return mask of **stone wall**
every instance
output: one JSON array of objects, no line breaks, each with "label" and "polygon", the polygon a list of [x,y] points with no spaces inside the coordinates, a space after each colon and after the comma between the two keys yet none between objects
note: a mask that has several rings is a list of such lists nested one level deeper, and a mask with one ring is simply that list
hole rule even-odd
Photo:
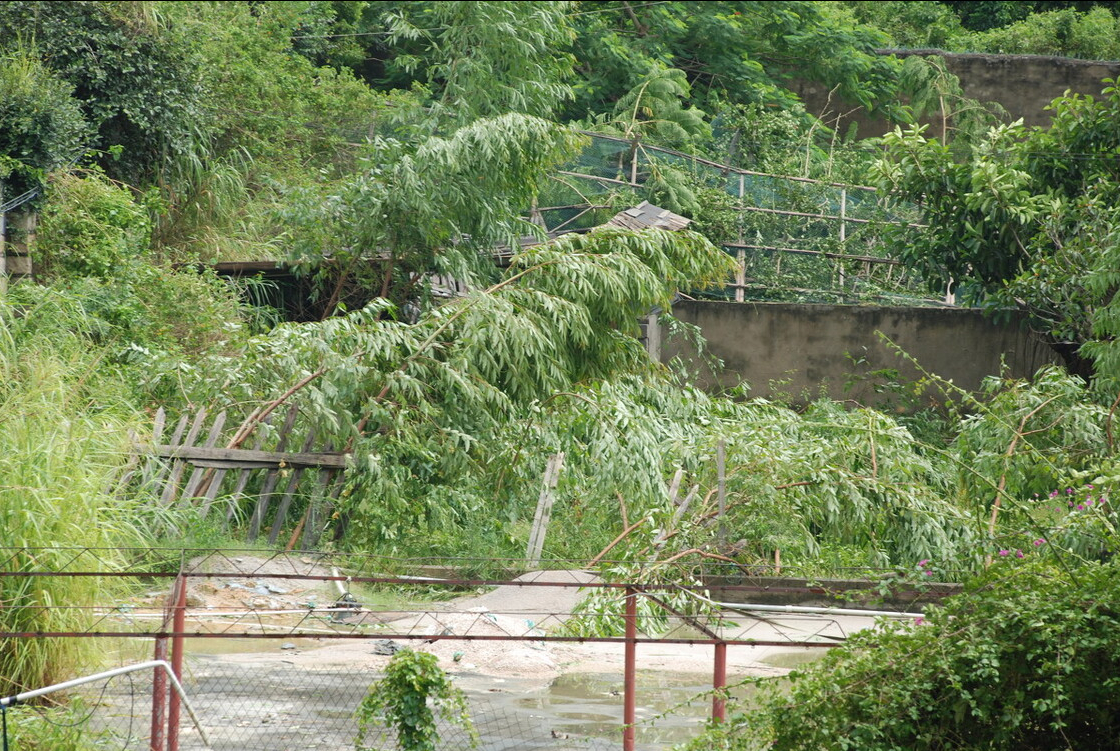
[{"label": "stone wall", "polygon": [[16,281],[33,276],[32,261],[29,249],[33,246],[37,225],[37,214],[25,212],[0,213],[0,291],[4,290],[9,281]]},{"label": "stone wall", "polygon": [[[1008,111],[1012,120],[1023,118],[1025,125],[1049,126],[1051,114],[1044,108],[1067,91],[1098,96],[1103,87],[1102,78],[1120,78],[1120,62],[1103,62],[1034,55],[1008,55],[945,53],[935,50],[883,52],[903,57],[910,55],[940,55],[945,59],[948,70],[959,78],[966,95],[981,102],[996,101]],[[796,82],[791,87],[801,98],[808,110],[845,135],[852,122],[858,126],[857,135],[861,137],[879,136],[893,128],[883,119],[869,115],[862,107],[837,99],[822,83]]]},{"label": "stone wall", "polygon": [[[710,352],[723,360],[727,370],[718,379],[719,385],[732,386],[744,378],[752,385],[752,396],[791,395],[797,400],[814,399],[823,391],[834,399],[853,399],[868,404],[901,404],[897,396],[875,392],[884,379],[857,378],[881,369],[897,369],[902,379],[914,382],[921,374],[879,337],[879,331],[928,370],[966,389],[975,390],[985,376],[998,374],[1004,361],[1011,376],[1029,376],[1046,363],[1059,361],[1054,353],[1017,323],[999,326],[976,310],[949,308],[899,308],[860,306],[685,301],[674,305],[673,314],[681,320],[698,325],[707,340]],[[670,339],[661,342],[661,360],[666,361],[676,355],[692,356],[695,352],[680,340]],[[711,374],[701,375],[700,386],[711,387],[718,381]],[[844,386],[857,377],[850,389]]]}]

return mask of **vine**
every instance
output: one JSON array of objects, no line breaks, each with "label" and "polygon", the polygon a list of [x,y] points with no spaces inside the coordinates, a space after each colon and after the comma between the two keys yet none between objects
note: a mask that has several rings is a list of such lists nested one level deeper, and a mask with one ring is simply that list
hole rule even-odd
[{"label": "vine", "polygon": [[463,693],[438,666],[436,657],[428,653],[401,650],[392,657],[383,678],[373,684],[356,712],[359,729],[355,748],[369,748],[363,744],[371,729],[378,727],[388,728],[395,731],[399,747],[405,751],[434,751],[439,738],[437,716],[464,728],[470,738],[470,748],[478,746],[478,735],[470,719],[468,707]]}]

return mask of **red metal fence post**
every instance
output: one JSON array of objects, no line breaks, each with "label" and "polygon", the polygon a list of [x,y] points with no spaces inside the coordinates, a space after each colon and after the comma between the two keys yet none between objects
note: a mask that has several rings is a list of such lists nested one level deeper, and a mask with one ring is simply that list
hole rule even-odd
[{"label": "red metal fence post", "polygon": [[[174,593],[176,597],[172,631],[171,664],[173,674],[182,682],[182,669],[184,646],[184,637],[187,590],[187,579],[181,575],[176,580]],[[167,751],[178,751],[178,740],[180,721],[180,698],[177,692],[172,691],[169,696],[167,742]]]},{"label": "red metal fence post", "polygon": [[[152,707],[151,727],[149,747],[150,751],[165,751],[167,698],[167,678],[162,667],[153,668]],[[172,590],[165,606],[163,619],[160,628],[160,633],[165,635],[171,623],[173,609],[178,597],[178,589],[176,585]],[[167,636],[156,636],[153,654],[153,660],[166,661],[168,656]]]},{"label": "red metal fence post", "polygon": [[636,590],[627,586],[625,605],[624,707],[623,751],[634,751],[635,745],[635,730],[634,726],[636,702],[636,643],[637,633]]},{"label": "red metal fence post", "polygon": [[726,677],[726,664],[727,644],[723,642],[717,642],[714,647],[713,695],[712,710],[712,722],[723,722],[726,718],[726,698],[724,692],[727,684]]}]

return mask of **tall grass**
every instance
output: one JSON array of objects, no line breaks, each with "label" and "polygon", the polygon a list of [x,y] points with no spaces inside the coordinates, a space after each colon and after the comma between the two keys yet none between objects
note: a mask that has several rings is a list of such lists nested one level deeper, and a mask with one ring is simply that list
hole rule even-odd
[{"label": "tall grass", "polygon": [[[0,569],[9,572],[46,572],[72,565],[94,570],[111,569],[114,563],[107,554],[87,555],[74,562],[73,548],[103,548],[137,542],[140,531],[130,520],[136,516],[113,494],[114,481],[128,454],[128,424],[137,417],[118,384],[103,376],[98,354],[82,334],[83,314],[49,294],[33,308],[17,309],[0,300]],[[100,577],[0,577],[0,628],[6,631],[82,631],[92,618],[91,606],[106,604],[110,580]],[[21,638],[0,640],[0,691],[5,695],[55,682],[88,663],[90,639]]]}]

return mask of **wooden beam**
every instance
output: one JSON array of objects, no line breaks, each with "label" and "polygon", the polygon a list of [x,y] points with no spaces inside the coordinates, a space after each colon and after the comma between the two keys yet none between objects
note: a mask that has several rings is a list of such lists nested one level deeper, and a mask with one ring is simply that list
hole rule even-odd
[{"label": "wooden beam", "polygon": [[190,461],[229,462],[229,464],[210,464],[197,466],[232,466],[243,467],[247,465],[273,467],[285,466],[290,467],[323,467],[345,469],[349,454],[334,453],[280,452],[238,449],[158,445],[148,449],[155,455],[166,458]]}]

